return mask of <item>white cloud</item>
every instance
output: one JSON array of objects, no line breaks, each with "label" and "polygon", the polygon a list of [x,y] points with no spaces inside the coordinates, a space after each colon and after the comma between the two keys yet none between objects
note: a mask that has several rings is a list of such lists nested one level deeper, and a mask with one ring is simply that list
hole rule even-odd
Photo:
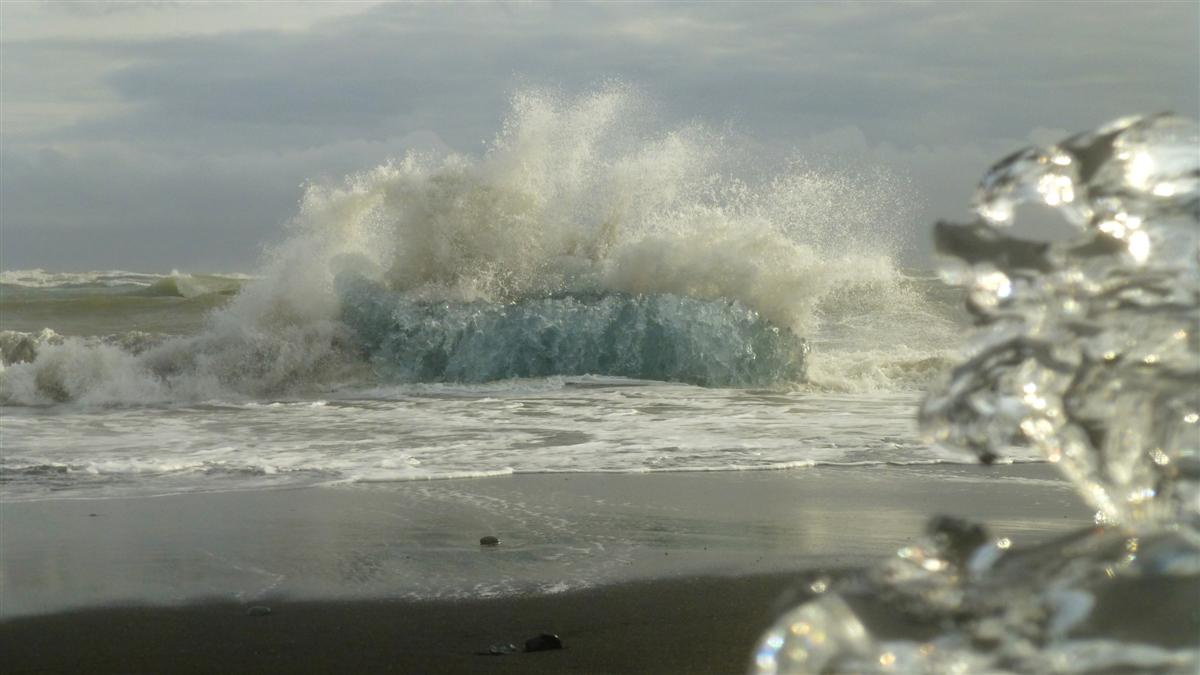
[{"label": "white cloud", "polygon": [[[806,152],[892,165],[912,178],[927,218],[959,215],[978,174],[1000,154],[1063,129],[1080,130],[1134,110],[1198,110],[1198,8],[1193,4],[925,4],[479,5],[227,3],[132,6],[21,5],[0,6],[0,96],[2,100],[0,178],[1,266],[171,266],[220,255],[213,232],[232,238],[229,265],[249,265],[255,245],[292,214],[302,181],[374,165],[409,146],[442,145],[473,153],[496,133],[512,90],[523,83],[546,84],[577,92],[613,77],[632,83],[652,96],[667,127],[696,118],[749,140],[776,157]],[[96,233],[160,242],[145,250],[62,237],[58,247],[37,245],[48,231]]]}]

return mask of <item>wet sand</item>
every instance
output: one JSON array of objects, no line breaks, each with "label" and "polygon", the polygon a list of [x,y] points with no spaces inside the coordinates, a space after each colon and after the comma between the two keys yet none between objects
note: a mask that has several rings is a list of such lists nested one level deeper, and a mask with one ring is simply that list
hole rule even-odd
[{"label": "wet sand", "polygon": [[[0,507],[0,646],[6,672],[385,672],[741,672],[754,639],[771,620],[784,593],[806,570],[862,568],[916,537],[929,515],[946,512],[988,523],[993,532],[1029,545],[1087,524],[1089,513],[1045,464],[993,467],[833,467],[774,472],[626,475],[535,475],[472,480],[121,499],[7,503]],[[568,647],[561,652],[479,656],[495,643],[520,643],[544,630],[559,634]],[[491,549],[478,545],[484,534],[495,534],[503,543]],[[251,616],[249,607],[270,607],[270,615]]]}]

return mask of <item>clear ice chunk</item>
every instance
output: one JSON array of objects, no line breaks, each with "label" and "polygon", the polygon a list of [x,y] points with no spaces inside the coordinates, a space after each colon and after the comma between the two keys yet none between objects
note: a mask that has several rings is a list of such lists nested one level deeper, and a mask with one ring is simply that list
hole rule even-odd
[{"label": "clear ice chunk", "polygon": [[[1012,444],[1034,445],[1074,483],[1104,523],[1187,522],[1194,528],[1200,515],[1200,424],[1200,134],[1194,121],[1171,115],[1126,118],[1053,146],[1023,150],[998,163],[984,178],[973,202],[983,221],[967,225],[939,224],[938,247],[968,266],[958,274],[968,287],[970,308],[981,328],[965,361],[926,400],[919,416],[931,440],[969,448],[986,458],[1001,454]],[[1065,242],[1019,240],[1006,232],[1016,206],[1033,201],[1053,207],[1081,229],[1077,237]],[[971,232],[976,241],[965,256],[962,249]],[[1024,257],[1009,254],[1018,248],[1028,252]]]},{"label": "clear ice chunk", "polygon": [[[854,583],[831,584],[829,591],[783,616],[761,641],[750,671],[761,673],[886,672],[929,673],[1052,672],[1197,672],[1200,668],[1200,170],[1200,132],[1195,121],[1169,114],[1125,118],[1051,146],[1022,150],[1000,161],[984,176],[972,203],[979,220],[966,224],[938,223],[935,234],[938,249],[947,259],[943,276],[965,288],[967,308],[979,326],[959,365],[927,395],[918,416],[929,441],[968,449],[989,464],[1015,446],[1033,446],[1058,468],[1096,512],[1096,527],[1027,550],[988,536],[983,528],[946,516],[932,521],[927,534]],[[847,601],[856,594],[868,596],[905,620],[937,627],[937,636],[924,641],[877,639]],[[1057,211],[1078,233],[1069,239],[1017,237],[1011,226],[1020,206],[1035,203]]]}]

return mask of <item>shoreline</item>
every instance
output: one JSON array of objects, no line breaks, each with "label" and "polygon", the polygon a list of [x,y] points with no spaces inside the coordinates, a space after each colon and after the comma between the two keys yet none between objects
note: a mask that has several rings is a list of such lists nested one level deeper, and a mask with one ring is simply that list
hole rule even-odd
[{"label": "shoreline", "polygon": [[[297,600],[486,598],[561,592],[642,580],[692,576],[743,576],[809,569],[862,567],[891,553],[920,534],[930,515],[949,514],[978,521],[1023,546],[1090,524],[1091,514],[1049,465],[1018,464],[1001,466],[931,465],[896,467],[818,467],[786,471],[631,474],[541,474],[472,479],[84,500],[11,501],[0,506],[0,619],[114,604],[174,605],[210,598],[247,602],[280,596]],[[482,536],[498,536],[500,546],[480,547]]]},{"label": "shoreline", "polygon": [[[979,521],[1023,547],[1090,525],[1090,513],[1048,464],[992,466],[825,467],[770,472],[524,475],[479,479],[109,499],[4,503],[0,509],[0,648],[7,672],[745,672],[753,643],[781,610],[797,599],[800,581],[817,570],[839,575],[873,564],[920,535],[929,516],[944,513]],[[517,644],[542,632],[557,633],[567,645],[562,651],[481,656],[493,643]],[[484,535],[497,535],[500,546],[480,546]]]},{"label": "shoreline", "polygon": [[[500,470],[489,472],[434,475],[409,478],[366,478],[274,484],[231,485],[227,487],[198,489],[187,487],[150,493],[90,492],[71,486],[68,491],[47,496],[41,492],[32,496],[27,492],[5,494],[0,490],[0,506],[37,503],[84,502],[98,503],[125,500],[164,499],[179,497],[331,489],[386,489],[390,486],[399,487],[416,484],[434,484],[444,482],[468,482],[508,478],[561,479],[575,477],[632,477],[688,475],[782,473],[800,471],[853,471],[877,468],[881,470],[934,470],[953,480],[982,480],[973,474],[980,465],[974,462],[957,462],[938,460],[841,462],[797,460],[776,465],[760,466],[735,466],[673,469],[571,471],[565,470],[526,471]],[[1054,465],[1045,459],[1001,460],[989,466],[998,468],[996,475],[999,480],[1058,483],[1066,481],[1054,471],[1045,471]],[[1010,467],[1014,468],[1011,473],[1003,470]]]}]

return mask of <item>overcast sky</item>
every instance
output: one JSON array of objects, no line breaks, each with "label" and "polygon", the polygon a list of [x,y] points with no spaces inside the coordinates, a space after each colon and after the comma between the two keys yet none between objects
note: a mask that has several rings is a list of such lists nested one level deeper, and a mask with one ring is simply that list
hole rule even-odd
[{"label": "overcast sky", "polygon": [[[635,85],[654,98],[666,125],[698,119],[771,148],[845,157],[849,165],[885,164],[911,180],[918,209],[912,228],[922,229],[936,216],[960,217],[975,181],[990,162],[1034,140],[1051,140],[1128,113],[1172,110],[1194,116],[1200,112],[1200,4],[1196,2],[821,3],[522,4],[230,3],[0,3],[0,268],[250,271],[263,242],[275,238],[295,209],[305,180],[326,180],[403,155],[409,147],[476,153],[497,133],[512,91],[526,83],[583,92],[613,78]],[[920,244],[906,255],[919,260]]]}]

